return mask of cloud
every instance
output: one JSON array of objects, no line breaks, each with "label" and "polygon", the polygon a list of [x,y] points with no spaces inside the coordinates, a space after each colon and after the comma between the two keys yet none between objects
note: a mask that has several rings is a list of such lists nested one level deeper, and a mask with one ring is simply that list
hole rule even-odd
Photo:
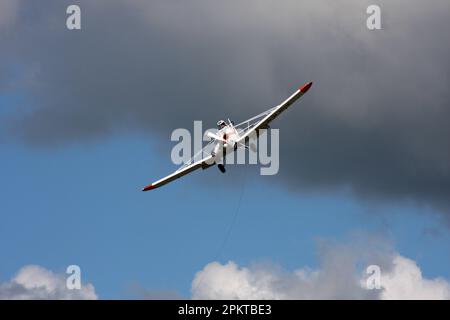
[{"label": "cloud", "polygon": [[151,300],[180,300],[185,299],[178,291],[174,290],[164,290],[148,289],[142,286],[138,283],[132,283],[128,289],[128,292],[134,297],[138,299]]},{"label": "cloud", "polygon": [[15,21],[17,17],[17,11],[19,7],[19,1],[15,0],[2,0],[0,3],[0,29],[3,28],[10,27]]},{"label": "cloud", "polygon": [[[276,265],[258,264],[246,267],[237,265],[233,260],[223,264],[216,262],[209,263],[201,271],[196,274],[192,284],[192,299],[450,299],[450,284],[447,280],[439,278],[433,279],[424,278],[420,269],[414,261],[389,250],[379,248],[374,252],[370,249],[363,250],[352,245],[345,245],[339,244],[322,247],[319,253],[321,260],[319,267],[315,269],[305,267],[289,272]],[[381,270],[381,289],[367,290],[367,280],[369,275],[365,271],[368,264],[374,264],[379,266]],[[358,269],[357,265],[364,266]]]},{"label": "cloud", "polygon": [[388,200],[410,200],[431,205],[444,212],[450,213],[450,128],[447,123],[450,115],[449,69],[450,44],[442,30],[448,30],[450,18],[447,0],[438,0],[428,3],[418,0],[376,1],[382,8],[382,31],[366,30],[366,7],[374,1],[339,1],[325,0],[306,3],[251,0],[244,5],[239,1],[212,2],[195,0],[189,2],[132,0],[128,1],[76,1],[82,8],[82,31],[68,31],[65,27],[65,8],[74,1],[35,3],[21,2],[14,33],[0,30],[2,49],[0,53],[0,92],[10,91],[27,96],[28,103],[3,120],[4,136],[38,146],[51,146],[76,142],[87,142],[119,132],[139,131],[165,138],[170,149],[169,134],[175,128],[191,126],[193,120],[203,119],[207,128],[223,117],[243,120],[280,102],[302,83],[313,79],[315,85],[303,99],[272,125],[281,128],[281,164],[277,180],[293,191],[316,191],[349,188],[360,197]]},{"label": "cloud", "polygon": [[37,299],[63,300],[70,299],[90,300],[98,298],[93,285],[89,283],[85,284],[82,284],[81,289],[68,290],[66,286],[66,275],[53,273],[53,272],[37,265],[29,265],[20,269],[14,277],[10,280],[0,284],[0,299],[22,300]]},{"label": "cloud", "polygon": [[394,257],[393,262],[394,267],[391,272],[382,275],[381,280],[384,289],[381,295],[382,299],[390,300],[395,299],[450,299],[450,283],[446,280],[442,278],[428,279],[424,278],[420,269],[414,261],[399,255]]}]

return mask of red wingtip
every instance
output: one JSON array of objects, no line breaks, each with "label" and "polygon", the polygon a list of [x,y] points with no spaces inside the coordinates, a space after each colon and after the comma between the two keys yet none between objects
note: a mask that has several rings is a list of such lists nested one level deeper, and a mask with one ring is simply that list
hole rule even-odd
[{"label": "red wingtip", "polygon": [[299,89],[302,93],[306,93],[310,88],[312,86],[313,82],[308,82],[310,83],[307,83],[300,87]]},{"label": "red wingtip", "polygon": [[147,191],[155,188],[156,187],[151,184],[147,186],[142,189],[142,191]]}]

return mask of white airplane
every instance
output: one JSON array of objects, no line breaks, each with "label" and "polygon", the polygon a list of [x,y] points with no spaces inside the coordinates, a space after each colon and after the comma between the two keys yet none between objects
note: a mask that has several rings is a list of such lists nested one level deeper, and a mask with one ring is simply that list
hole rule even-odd
[{"label": "white airplane", "polygon": [[[259,136],[259,130],[268,128],[270,122],[274,120],[278,115],[284,111],[310,89],[312,81],[303,85],[281,104],[235,126],[228,118],[228,123],[222,120],[217,123],[218,130],[217,134],[208,131],[206,135],[212,139],[203,149],[175,172],[143,188],[142,191],[148,191],[162,186],[187,174],[199,168],[205,169],[217,164],[220,171],[224,174],[225,168],[221,161],[227,154],[233,152],[239,147],[247,148],[246,140],[253,135]],[[208,152],[208,146],[213,150]]]}]

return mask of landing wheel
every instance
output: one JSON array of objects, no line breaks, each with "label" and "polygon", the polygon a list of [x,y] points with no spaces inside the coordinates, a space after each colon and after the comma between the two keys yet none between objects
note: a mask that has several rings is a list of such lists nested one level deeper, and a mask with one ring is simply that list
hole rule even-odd
[{"label": "landing wheel", "polygon": [[221,172],[224,173],[226,172],[225,166],[222,164],[218,164],[218,167]]}]

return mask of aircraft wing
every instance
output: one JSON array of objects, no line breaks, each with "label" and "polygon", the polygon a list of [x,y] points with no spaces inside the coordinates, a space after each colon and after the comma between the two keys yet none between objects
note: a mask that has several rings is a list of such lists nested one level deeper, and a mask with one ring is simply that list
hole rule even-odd
[{"label": "aircraft wing", "polygon": [[213,156],[209,155],[202,159],[195,162],[189,164],[189,163],[183,166],[179,169],[173,173],[153,183],[148,185],[141,190],[146,191],[154,189],[164,185],[185,175],[200,168],[204,169],[208,168],[214,164]]},{"label": "aircraft wing", "polygon": [[[280,114],[284,111],[304,94],[307,92],[312,85],[312,81],[302,86],[287,99],[282,103],[276,107],[269,110],[264,113],[246,121],[236,126],[236,127],[243,128],[240,133],[240,137],[238,143],[244,143],[246,138],[250,136],[252,133],[256,133],[258,136],[258,130],[267,128],[269,123],[275,119]],[[251,124],[249,123],[254,119],[258,118],[262,119]],[[244,127],[248,124],[246,128]]]}]

